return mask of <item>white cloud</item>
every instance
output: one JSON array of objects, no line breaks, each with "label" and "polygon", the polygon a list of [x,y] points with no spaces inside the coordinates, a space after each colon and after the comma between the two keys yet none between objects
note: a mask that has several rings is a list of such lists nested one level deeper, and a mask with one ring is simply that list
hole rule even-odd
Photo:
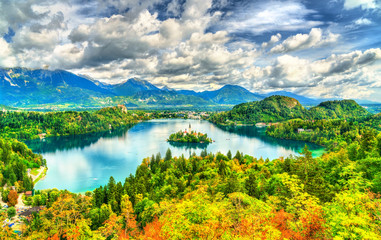
[{"label": "white cloud", "polygon": [[352,30],[360,28],[360,27],[372,25],[373,23],[370,19],[366,18],[360,18],[355,20],[350,24],[345,26],[345,28],[348,28],[346,29]]},{"label": "white cloud", "polygon": [[[381,78],[377,72],[372,67],[375,62],[381,60],[381,49],[377,48],[364,51],[354,51],[348,54],[332,55],[325,59],[314,61],[286,55],[279,56],[273,64],[262,68],[256,67],[252,67],[246,70],[243,75],[245,78],[250,79],[252,87],[263,89],[273,89],[296,88],[316,97],[320,96],[343,97],[351,96],[353,98],[357,97],[361,98],[370,93],[369,87],[381,82]],[[353,93],[352,89],[358,90],[357,94]]]},{"label": "white cloud", "polygon": [[7,42],[2,38],[0,38],[0,50],[1,48],[0,55],[0,66],[9,67],[14,67],[16,64],[16,59],[14,58],[12,50]]},{"label": "white cloud", "polygon": [[257,35],[267,32],[280,31],[293,31],[303,29],[309,29],[321,25],[322,21],[312,20],[307,20],[306,17],[312,14],[316,14],[316,11],[306,8],[302,3],[295,1],[268,1],[264,2],[254,2],[243,10],[238,11],[235,13],[223,23],[225,29],[230,32],[250,32]]},{"label": "white cloud", "polygon": [[[82,61],[77,62],[78,66],[91,66],[91,70],[97,76],[101,76],[105,79],[115,77],[115,74],[101,74],[102,70],[112,72],[112,68],[119,64],[119,68],[125,68],[124,73],[135,74],[147,79],[158,79],[163,77],[171,81],[175,76],[191,72],[193,78],[199,78],[206,74],[210,74],[218,76],[223,74],[236,66],[243,66],[252,61],[251,49],[246,53],[240,48],[229,50],[226,44],[229,40],[226,31],[219,31],[215,33],[205,33],[206,28],[219,17],[219,13],[210,14],[207,10],[211,7],[212,1],[204,1],[188,0],[184,6],[184,11],[180,19],[169,18],[163,21],[158,20],[157,15],[143,10],[138,17],[132,20],[122,15],[117,15],[99,20],[92,24],[80,25],[71,32],[69,37],[74,44],[88,43],[83,50]],[[229,68],[221,64],[230,64]],[[90,68],[84,68],[85,72]],[[97,67],[102,65],[106,67]],[[155,74],[155,76],[148,75]]]},{"label": "white cloud", "polygon": [[275,34],[277,35],[272,35],[269,42],[266,42],[262,43],[262,48],[270,47],[274,45],[276,43],[280,41],[281,37],[282,37],[280,33]]},{"label": "white cloud", "polygon": [[338,40],[339,36],[338,34],[327,33],[325,36],[320,28],[312,28],[309,34],[298,34],[290,37],[283,41],[281,44],[277,45],[270,50],[271,53],[286,53],[292,51],[304,49],[309,48],[321,47],[327,44],[334,43]]},{"label": "white cloud", "polygon": [[159,3],[162,1],[160,0],[97,0],[96,2],[96,6],[99,13],[106,12],[106,13],[111,12],[113,12],[118,11],[115,13],[119,14],[124,14],[127,18],[131,20],[139,16],[141,12],[152,9],[154,5]]},{"label": "white cloud", "polygon": [[30,28],[21,28],[16,34],[13,38],[13,42],[12,46],[19,52],[23,52],[26,48],[28,50],[36,48],[46,51],[50,51],[54,49],[60,42],[59,37],[59,32],[54,30],[43,29],[35,32],[30,30]]},{"label": "white cloud", "polygon": [[358,19],[355,21],[353,22],[357,25],[371,25],[372,23],[372,21],[366,18],[361,18],[359,19]]},{"label": "white cloud", "polygon": [[78,47],[78,46],[74,44],[68,43],[69,44],[60,45],[56,46],[49,60],[46,64],[51,66],[54,68],[60,68],[69,69],[78,66],[78,62],[82,59],[84,55],[84,51],[82,46]]},{"label": "white cloud", "polygon": [[345,0],[344,3],[344,8],[348,10],[351,9],[355,8],[360,7],[363,9],[373,9],[379,7],[377,1],[375,0]]},{"label": "white cloud", "polygon": [[180,15],[181,13],[181,7],[180,0],[173,0],[168,4],[167,9],[167,13],[170,15],[172,15],[176,17]]},{"label": "white cloud", "polygon": [[124,58],[133,59],[150,55],[151,46],[149,34],[152,32],[158,31],[160,24],[156,14],[151,14],[147,11],[142,11],[139,17],[130,21],[125,17],[121,15],[115,15],[109,18],[101,19],[90,25],[80,25],[71,32],[69,36],[73,43],[88,43],[84,50],[83,64],[88,65],[101,64]]},{"label": "white cloud", "polygon": [[212,0],[187,0],[184,6],[184,11],[182,14],[182,18],[187,19],[196,19],[205,16],[209,8],[210,9],[212,5]]}]

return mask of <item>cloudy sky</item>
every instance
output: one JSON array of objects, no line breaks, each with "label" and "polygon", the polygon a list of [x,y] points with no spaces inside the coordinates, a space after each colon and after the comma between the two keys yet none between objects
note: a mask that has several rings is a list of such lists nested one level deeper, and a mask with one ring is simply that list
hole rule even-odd
[{"label": "cloudy sky", "polygon": [[226,84],[237,84],[255,92],[286,90],[312,97],[334,98],[355,98],[381,101],[381,0],[329,0],[323,1],[303,0],[272,1],[268,0],[91,0],[0,0],[0,67],[17,67],[63,69],[109,83],[119,82],[135,76],[161,86],[165,85],[177,89],[193,89],[197,91],[218,88]]}]

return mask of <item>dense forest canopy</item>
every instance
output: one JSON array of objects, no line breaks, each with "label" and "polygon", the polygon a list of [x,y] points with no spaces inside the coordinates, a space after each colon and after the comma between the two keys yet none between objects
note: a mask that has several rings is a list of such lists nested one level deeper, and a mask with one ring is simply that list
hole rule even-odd
[{"label": "dense forest canopy", "polygon": [[289,97],[275,95],[264,99],[264,100],[240,104],[236,106],[230,111],[215,114],[210,117],[211,121],[217,124],[228,125],[241,124],[239,123],[248,124],[255,124],[260,122],[269,123],[279,122],[294,119],[308,119],[312,120],[323,119],[346,119],[350,120],[361,119],[371,115],[369,112],[352,100],[330,101],[320,103],[319,105],[308,110],[303,107],[296,99]]},{"label": "dense forest canopy", "polygon": [[359,105],[353,100],[337,100],[333,101],[328,101],[320,103],[318,106],[309,109],[309,114],[311,119],[349,119],[354,120],[362,118],[371,115],[368,111]]},{"label": "dense forest canopy", "polygon": [[7,140],[0,138],[0,180],[1,186],[7,185],[8,186],[15,186],[17,190],[21,192],[25,190],[32,190],[34,185],[32,180],[27,173],[27,169],[38,168],[42,165],[46,164],[44,160],[41,155],[35,154],[23,143],[16,140]]},{"label": "dense forest canopy", "polygon": [[39,134],[43,137],[69,135],[75,135],[93,132],[105,131],[111,129],[117,128],[128,124],[135,123],[139,120],[143,120],[147,118],[142,111],[128,111],[125,107],[116,107],[104,108],[97,111],[90,112],[86,111],[80,112],[73,111],[55,112],[42,113],[36,112],[16,112],[12,111],[4,112],[0,112],[0,136],[8,138],[13,138],[21,140],[27,140],[39,138]]},{"label": "dense forest canopy", "polygon": [[231,111],[224,112],[211,116],[211,121],[215,123],[222,124],[228,124],[237,122],[242,123],[273,122],[282,121],[295,118],[304,118],[307,112],[297,100],[289,97],[274,95],[263,100],[240,104],[235,106]]}]

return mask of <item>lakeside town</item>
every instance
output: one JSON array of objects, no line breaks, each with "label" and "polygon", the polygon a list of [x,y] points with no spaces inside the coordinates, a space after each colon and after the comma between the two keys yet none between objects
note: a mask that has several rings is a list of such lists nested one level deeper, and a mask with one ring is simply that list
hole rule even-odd
[{"label": "lakeside town", "polygon": [[[20,192],[18,192],[20,186],[11,186],[9,187],[5,185],[3,188],[0,198],[0,212],[9,216],[3,221],[2,225],[3,229],[5,226],[9,227],[13,231],[18,234],[22,233],[25,227],[25,221],[30,221],[33,213],[37,213],[45,207],[43,206],[33,206],[33,202],[31,202],[31,197],[33,197],[35,190],[31,190]],[[39,168],[31,169],[27,169],[28,175],[32,180],[35,185],[38,181],[43,180],[46,174],[47,168],[46,166],[42,166]]]}]

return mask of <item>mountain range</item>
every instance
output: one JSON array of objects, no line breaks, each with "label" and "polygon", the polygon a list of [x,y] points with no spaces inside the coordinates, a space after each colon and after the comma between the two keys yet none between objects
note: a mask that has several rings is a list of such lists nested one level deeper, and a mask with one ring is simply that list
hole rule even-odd
[{"label": "mountain range", "polygon": [[16,107],[37,107],[42,105],[64,107],[62,106],[71,107],[77,106],[86,107],[100,107],[118,104],[123,104],[132,107],[175,106],[211,106],[234,105],[242,103],[261,100],[267,97],[275,95],[281,95],[291,97],[296,99],[303,105],[316,105],[324,100],[318,99],[310,98],[285,91],[273,92],[265,94],[254,93],[240,86],[234,85],[226,85],[217,90],[197,92],[192,90],[175,90],[166,86],[159,88],[148,81],[134,78],[129,79],[124,82],[112,85],[103,83],[85,76],[79,75],[63,70],[53,70],[17,68],[0,69],[0,104]]}]

